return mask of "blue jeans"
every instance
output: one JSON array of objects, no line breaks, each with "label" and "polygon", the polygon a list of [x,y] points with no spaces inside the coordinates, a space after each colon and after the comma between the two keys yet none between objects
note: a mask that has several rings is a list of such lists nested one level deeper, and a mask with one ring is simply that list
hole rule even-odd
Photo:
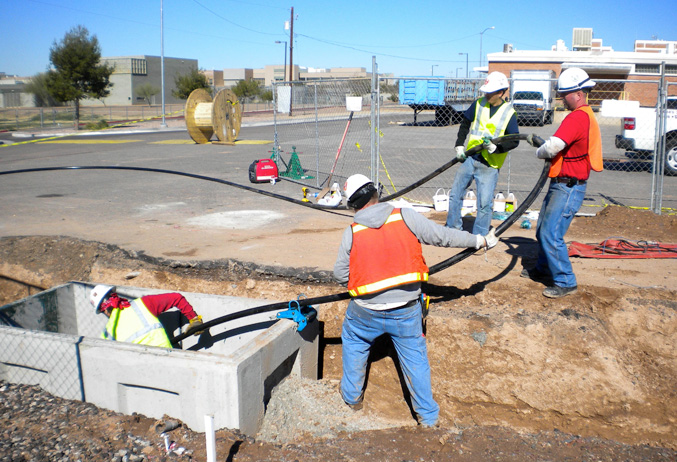
[{"label": "blue jeans", "polygon": [[347,404],[356,404],[362,401],[364,392],[367,363],[370,349],[377,337],[385,334],[389,334],[396,349],[406,384],[411,396],[412,405],[422,425],[434,425],[438,421],[439,407],[432,395],[430,367],[428,362],[426,342],[422,329],[421,307],[420,302],[413,306],[383,311],[370,310],[361,307],[351,300],[347,309],[342,330],[342,347],[343,375],[341,381],[341,395]]},{"label": "blue jeans", "polygon": [[498,178],[499,170],[488,166],[476,159],[482,154],[476,154],[475,156],[469,157],[461,164],[456,174],[449,196],[449,206],[446,226],[451,228],[462,229],[462,222],[461,211],[463,198],[474,178],[477,188],[477,215],[472,230],[473,234],[486,235],[490,230],[493,211],[493,198]]},{"label": "blue jeans", "polygon": [[539,215],[536,231],[536,235],[539,246],[539,253],[536,267],[537,271],[551,274],[555,285],[562,287],[573,287],[577,285],[576,277],[573,272],[564,237],[575,215],[582,205],[586,190],[586,184],[569,187],[564,184],[551,182]]}]

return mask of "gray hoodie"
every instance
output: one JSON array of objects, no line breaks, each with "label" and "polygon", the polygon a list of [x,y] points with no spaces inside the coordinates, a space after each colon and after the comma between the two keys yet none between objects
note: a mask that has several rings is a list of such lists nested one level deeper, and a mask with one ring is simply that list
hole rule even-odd
[{"label": "gray hoodie", "polygon": [[[449,228],[431,221],[410,208],[402,208],[401,211],[404,222],[421,243],[442,247],[466,247],[479,248],[478,237],[468,232]],[[366,307],[382,304],[389,304],[406,303],[417,298],[421,294],[420,283],[412,283],[377,293],[354,298],[357,303]],[[392,205],[385,203],[379,203],[359,210],[354,217],[354,222],[371,228],[380,228],[386,221],[394,209]],[[346,286],[349,279],[349,269],[350,253],[352,246],[352,229],[350,226],[344,231],[334,268],[334,279],[339,283]]]}]

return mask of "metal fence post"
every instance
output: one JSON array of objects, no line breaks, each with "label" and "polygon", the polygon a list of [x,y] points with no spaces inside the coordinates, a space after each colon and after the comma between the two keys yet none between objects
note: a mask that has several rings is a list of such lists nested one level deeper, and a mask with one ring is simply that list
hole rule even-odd
[{"label": "metal fence post", "polygon": [[666,106],[667,108],[665,69],[665,62],[661,62],[661,69],[660,82],[658,86],[658,91],[656,107],[656,116],[655,139],[652,174],[652,185],[651,204],[650,209],[659,216],[662,212],[662,197],[666,152],[665,148],[666,126]]},{"label": "metal fence post", "polygon": [[377,65],[375,56],[372,56],[372,67],[370,113],[370,127],[371,165],[371,178],[375,185],[379,184],[378,152],[378,139],[376,115],[376,103],[378,91]]}]

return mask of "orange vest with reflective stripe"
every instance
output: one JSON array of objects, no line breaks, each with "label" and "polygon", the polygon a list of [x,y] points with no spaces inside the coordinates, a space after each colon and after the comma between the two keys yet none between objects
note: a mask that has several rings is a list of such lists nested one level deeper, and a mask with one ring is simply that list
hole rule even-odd
[{"label": "orange vest with reflective stripe", "polygon": [[[591,167],[593,170],[599,172],[603,170],[602,143],[600,130],[592,109],[588,106],[583,106],[576,109],[577,110],[581,110],[587,113],[589,118],[588,149],[588,156]],[[559,152],[555,157],[552,162],[549,172],[549,177],[553,178],[558,176],[561,170],[564,157],[563,153]]]},{"label": "orange vest with reflective stripe", "polygon": [[377,293],[401,285],[428,280],[428,268],[423,257],[421,244],[404,222],[401,213],[401,209],[394,209],[385,223],[379,228],[371,228],[354,223],[352,225],[353,240],[350,255],[350,268],[348,285],[349,293],[353,296]]}]

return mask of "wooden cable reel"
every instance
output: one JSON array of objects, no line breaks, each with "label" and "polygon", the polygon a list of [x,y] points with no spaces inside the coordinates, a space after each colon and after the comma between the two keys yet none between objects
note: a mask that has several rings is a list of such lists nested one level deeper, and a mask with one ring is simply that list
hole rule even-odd
[{"label": "wooden cable reel", "polygon": [[206,89],[195,89],[189,96],[185,108],[185,119],[188,132],[192,139],[199,144],[209,143],[212,136],[215,132],[218,139],[217,144],[234,144],[241,127],[241,107],[235,94],[229,89],[224,89],[219,91],[213,101]]}]

